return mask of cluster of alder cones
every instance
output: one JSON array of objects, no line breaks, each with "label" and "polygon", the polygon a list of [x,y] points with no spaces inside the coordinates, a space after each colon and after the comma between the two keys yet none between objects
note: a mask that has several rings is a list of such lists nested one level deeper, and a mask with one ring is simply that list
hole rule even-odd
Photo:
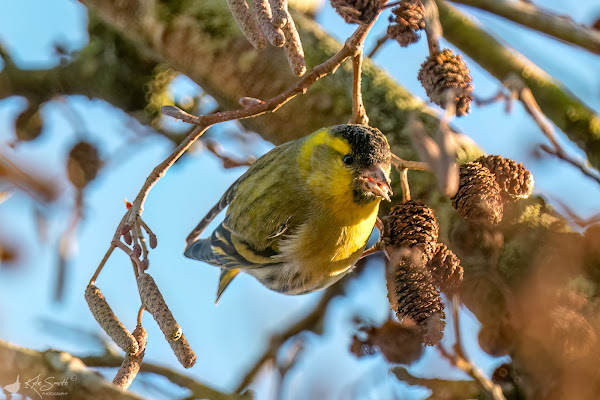
[{"label": "cluster of alder cones", "polygon": [[[306,65],[303,48],[293,20],[287,9],[287,0],[257,0],[253,2],[251,11],[245,0],[227,0],[232,14],[241,31],[252,45],[259,50],[264,50],[267,41],[277,47],[284,47],[290,66],[296,75],[301,76],[306,72]],[[471,74],[465,62],[460,55],[456,55],[449,49],[439,50],[430,50],[430,55],[421,66],[418,77],[431,101],[445,109],[453,105],[456,116],[463,116],[468,114],[472,100],[473,87]],[[396,40],[403,48],[417,42],[420,38],[419,31],[424,30],[426,26],[425,9],[421,0],[402,0],[392,11],[387,32],[389,38]],[[348,24],[369,24],[379,15],[384,4],[379,0],[330,0],[331,5]]]},{"label": "cluster of alder cones", "polygon": [[[445,109],[450,106],[449,102],[452,102],[457,116],[463,116],[468,114],[472,100],[473,87],[471,74],[465,62],[460,55],[455,55],[449,48],[439,51],[430,49],[430,55],[421,66],[418,77],[431,101]],[[392,8],[387,34],[389,38],[397,41],[401,47],[406,47],[420,40],[420,31],[426,28],[425,9],[421,0],[403,0],[396,6]],[[330,0],[332,6],[347,23],[369,24],[382,9],[382,3],[378,0]]]},{"label": "cluster of alder cones", "polygon": [[[409,363],[417,359],[422,351],[421,344],[433,345],[439,342],[443,335],[445,313],[440,291],[451,295],[463,281],[463,270],[457,257],[444,243],[438,243],[439,228],[433,210],[421,202],[411,200],[393,207],[389,214],[382,219],[384,226],[380,243],[387,256],[386,278],[390,303],[400,322],[389,320],[383,326],[362,328],[364,339],[355,338],[350,350],[359,356],[379,351],[392,363]],[[452,198],[452,203],[462,217],[475,224],[496,225],[502,218],[502,207],[505,203],[528,197],[534,188],[532,174],[520,164],[500,156],[484,156],[460,167],[460,179],[458,193]]]}]

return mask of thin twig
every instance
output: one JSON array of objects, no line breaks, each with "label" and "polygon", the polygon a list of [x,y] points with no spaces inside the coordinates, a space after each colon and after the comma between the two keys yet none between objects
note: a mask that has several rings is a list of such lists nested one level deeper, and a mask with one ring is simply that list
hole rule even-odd
[{"label": "thin twig", "polygon": [[19,164],[16,160],[12,160],[4,154],[0,153],[0,182],[7,181],[29,194],[35,199],[50,202],[56,200],[59,194],[59,185],[55,182],[45,178],[41,178],[37,172],[30,169],[23,164]]},{"label": "thin twig", "polygon": [[362,66],[363,56],[362,43],[361,48],[353,58],[352,62],[353,66],[353,75],[352,98],[352,116],[348,123],[357,124],[368,125],[369,120],[367,116],[362,97],[361,80],[362,82]]},{"label": "thin twig", "polygon": [[383,45],[384,44],[388,41],[389,37],[386,31],[385,35],[383,35],[378,39],[377,40],[372,50],[368,53],[367,58],[373,58],[374,56]]},{"label": "thin twig", "polygon": [[[591,109],[563,87],[560,83],[543,71],[536,65],[514,49],[500,42],[477,23],[444,0],[435,0],[438,7],[440,18],[444,31],[444,38],[461,49],[464,54],[472,59],[492,75],[501,81],[505,80],[508,74],[512,72],[524,81],[538,100],[543,111],[554,123],[562,131],[587,154],[589,162],[596,168],[600,168],[600,157],[596,151],[600,142],[600,117]],[[573,121],[572,114],[577,115],[577,120]]]},{"label": "thin twig", "polygon": [[111,255],[116,246],[116,245],[111,243],[111,244],[97,268],[95,272],[90,280],[89,284],[94,284],[97,279],[99,274],[103,268],[106,263],[108,259]]},{"label": "thin twig", "polygon": [[600,33],[590,28],[577,23],[569,17],[558,16],[550,12],[528,2],[488,0],[452,0],[453,2],[462,4],[477,8],[492,13],[548,35],[561,41],[578,46],[596,54],[600,54]]},{"label": "thin twig", "polygon": [[427,163],[416,161],[411,161],[405,160],[401,158],[394,154],[392,154],[392,158],[391,162],[398,170],[405,169],[411,170],[430,171],[430,169]]},{"label": "thin twig", "polygon": [[428,399],[457,398],[466,399],[479,398],[481,391],[480,387],[475,381],[469,380],[448,380],[436,378],[423,378],[412,375],[405,367],[399,366],[394,366],[391,371],[399,381],[404,382],[410,385],[416,385],[425,387],[431,390],[432,394]]},{"label": "thin twig", "polygon": [[549,154],[553,155],[567,162],[577,168],[585,175],[594,180],[600,185],[600,176],[596,170],[589,167],[582,162],[572,157],[561,149],[553,148],[543,144],[539,146],[541,149]]},{"label": "thin twig", "polygon": [[399,170],[400,176],[400,180],[402,191],[402,202],[405,203],[411,200],[410,186],[408,180],[408,169],[404,168],[403,168]]},{"label": "thin twig", "polygon": [[223,168],[228,169],[243,166],[250,166],[255,162],[256,158],[252,155],[248,156],[245,160],[237,160],[225,155],[219,143],[213,140],[206,140],[205,144],[207,149],[222,161]]},{"label": "thin twig", "polygon": [[325,290],[314,309],[304,317],[289,327],[283,332],[272,336],[269,345],[257,362],[250,368],[234,392],[238,393],[245,389],[254,379],[258,373],[267,362],[275,358],[279,347],[286,341],[304,331],[319,331],[327,308],[331,299],[344,293],[344,282],[339,282]]},{"label": "thin twig", "polygon": [[141,326],[142,324],[143,310],[144,312],[145,308],[143,305],[141,305],[138,311],[137,320],[137,325]]},{"label": "thin twig", "polygon": [[591,178],[600,184],[600,176],[597,170],[593,169],[584,163],[574,158],[568,154],[558,141],[554,127],[542,111],[537,102],[530,89],[522,83],[523,87],[519,92],[519,98],[525,107],[526,111],[529,113],[546,137],[551,143],[553,148],[543,144],[540,146],[542,150],[559,158],[571,164],[576,167],[585,175]]},{"label": "thin twig", "polygon": [[452,303],[453,319],[456,342],[454,346],[454,354],[449,353],[440,343],[437,346],[442,355],[453,365],[473,378],[478,384],[484,390],[495,400],[506,400],[500,386],[494,383],[484,375],[482,371],[466,358],[462,344],[461,333],[459,323],[459,312],[460,302],[456,294],[454,294]]},{"label": "thin twig", "polygon": [[[245,394],[225,393],[216,390],[194,379],[175,370],[156,364],[145,361],[141,364],[140,372],[146,372],[151,373],[165,377],[174,384],[190,390],[192,395],[196,398],[216,400],[249,400],[250,396]],[[103,354],[99,356],[84,355],[78,356],[84,364],[90,367],[119,367],[123,361],[122,357],[116,354]]]},{"label": "thin twig", "polygon": [[439,19],[439,14],[437,6],[434,0],[423,0],[422,2],[424,6],[425,11],[424,15],[425,25],[425,31],[427,39],[429,51],[430,55],[434,55],[435,53],[439,52],[439,37],[442,36],[442,30],[441,25]]},{"label": "thin twig", "polygon": [[66,229],[61,235],[59,241],[58,260],[54,298],[55,301],[61,301],[63,297],[65,282],[67,278],[67,274],[69,253],[72,242],[72,236],[76,229],[83,214],[83,190],[79,188],[76,189],[74,206]]}]

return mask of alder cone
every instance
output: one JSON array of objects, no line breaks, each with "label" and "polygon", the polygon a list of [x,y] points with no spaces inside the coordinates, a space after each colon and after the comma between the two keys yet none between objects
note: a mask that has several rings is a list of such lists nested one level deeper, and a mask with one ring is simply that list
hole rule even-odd
[{"label": "alder cone", "polygon": [[525,168],[522,164],[510,159],[497,155],[483,156],[476,160],[483,166],[489,169],[495,176],[498,184],[501,190],[501,195],[505,201],[526,198],[532,193],[534,185],[533,177],[530,171]]},{"label": "alder cone", "polygon": [[388,37],[398,42],[402,47],[406,47],[411,44],[416,42],[420,39],[420,35],[415,32],[425,28],[424,7],[420,1],[404,1],[399,6],[392,9],[392,13],[394,17],[390,16],[390,24],[388,27]]},{"label": "alder cone", "polygon": [[433,256],[437,247],[439,228],[433,210],[421,202],[412,200],[405,203],[393,207],[388,215],[383,217],[384,229],[382,237],[383,242],[386,248],[393,247],[399,249],[419,250],[424,263],[427,263]]},{"label": "alder cone", "polygon": [[421,262],[417,262],[411,257],[404,257],[398,262],[390,262],[387,266],[387,278],[388,296],[393,309],[400,320],[408,316],[422,329],[424,343],[428,345],[434,345],[440,341],[443,335],[444,321],[444,309],[439,290],[434,287],[431,274]]},{"label": "alder cone", "polygon": [[466,63],[460,55],[454,55],[451,50],[447,49],[430,55],[422,65],[418,74],[418,78],[425,90],[429,98],[436,104],[445,109],[447,108],[445,91],[448,89],[456,89],[457,91],[454,101],[456,108],[456,116],[462,116],[467,115],[470,109],[472,98],[471,94],[473,90],[472,77]]},{"label": "alder cone", "polygon": [[436,252],[427,266],[432,275],[435,285],[445,292],[451,291],[457,289],[463,281],[463,269],[457,256],[443,243],[438,243]]},{"label": "alder cone", "polygon": [[356,336],[353,337],[353,341],[350,349],[357,357],[374,354],[380,352],[390,363],[403,364],[410,364],[420,358],[423,352],[422,339],[422,335],[421,330],[417,327],[407,325],[390,319],[379,327],[368,327],[360,330],[368,335],[365,340],[361,340]]},{"label": "alder cone", "polygon": [[489,169],[476,162],[472,162],[460,166],[459,188],[456,194],[452,199],[452,205],[464,219],[474,223],[492,225],[496,225],[502,220],[503,214],[503,204],[500,192],[500,188],[496,180],[495,175],[491,173]]},{"label": "alder cone", "polygon": [[83,188],[96,177],[99,170],[102,164],[97,150],[95,146],[85,141],[80,141],[70,150],[67,162],[67,169],[68,177],[72,184],[79,189]]},{"label": "alder cone", "polygon": [[330,0],[331,5],[336,11],[347,23],[368,24],[373,20],[380,10],[380,4],[379,0]]},{"label": "alder cone", "polygon": [[491,356],[498,357],[509,355],[514,345],[515,332],[513,328],[503,321],[495,321],[498,323],[493,323],[483,324],[478,335],[478,341],[482,350]]}]

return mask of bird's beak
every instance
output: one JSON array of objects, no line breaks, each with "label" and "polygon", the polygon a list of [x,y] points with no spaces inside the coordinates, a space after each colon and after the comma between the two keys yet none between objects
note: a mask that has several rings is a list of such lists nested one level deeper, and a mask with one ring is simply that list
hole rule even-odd
[{"label": "bird's beak", "polygon": [[390,170],[389,165],[381,164],[374,164],[363,171],[359,177],[365,190],[389,201],[391,201],[390,197],[393,193],[390,186],[389,171]]}]

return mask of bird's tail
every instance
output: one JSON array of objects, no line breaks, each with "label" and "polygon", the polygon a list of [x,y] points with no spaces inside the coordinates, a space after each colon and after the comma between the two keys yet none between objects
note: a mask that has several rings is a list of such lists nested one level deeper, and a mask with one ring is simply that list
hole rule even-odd
[{"label": "bird's tail", "polygon": [[189,258],[213,264],[218,264],[213,251],[211,244],[211,238],[197,240],[189,244],[184,251],[184,255]]}]

